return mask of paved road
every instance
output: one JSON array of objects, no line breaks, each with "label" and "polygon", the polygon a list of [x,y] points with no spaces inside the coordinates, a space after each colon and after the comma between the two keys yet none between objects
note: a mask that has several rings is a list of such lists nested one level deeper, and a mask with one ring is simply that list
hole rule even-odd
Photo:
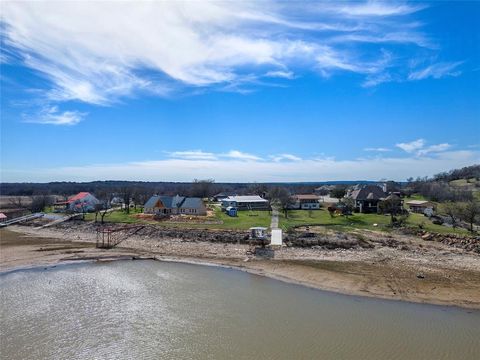
[{"label": "paved road", "polygon": [[279,212],[277,208],[273,207],[272,209],[271,224],[271,228],[274,229],[278,228],[279,222]]}]

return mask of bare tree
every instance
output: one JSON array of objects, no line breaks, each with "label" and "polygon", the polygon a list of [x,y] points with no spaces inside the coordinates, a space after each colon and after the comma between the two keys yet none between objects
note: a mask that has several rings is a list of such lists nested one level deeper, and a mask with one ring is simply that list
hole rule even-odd
[{"label": "bare tree", "polygon": [[393,195],[388,197],[384,200],[379,203],[379,209],[381,213],[386,214],[390,214],[391,220],[391,224],[395,224],[395,216],[401,212],[402,210],[401,203],[401,199],[397,196]]},{"label": "bare tree", "polygon": [[125,211],[128,215],[130,212],[130,206],[132,195],[132,190],[131,186],[127,186],[129,185],[121,187],[119,192],[123,200],[125,208]]},{"label": "bare tree", "polygon": [[100,202],[100,203],[95,205],[95,222],[99,221],[98,220],[98,215],[100,215],[101,223],[102,224],[104,224],[104,220],[106,216],[106,215],[111,213],[112,212],[108,210],[110,209],[106,202]]},{"label": "bare tree", "polygon": [[442,204],[441,203],[440,210],[451,219],[452,226],[454,228],[458,227],[458,222],[460,215],[461,210],[461,206],[457,203],[450,201],[449,201]]},{"label": "bare tree", "polygon": [[284,212],[286,218],[288,218],[288,211],[292,203],[291,195],[290,194],[286,188],[282,187],[274,187],[270,189],[268,193],[268,197],[272,203],[273,203],[280,207]]},{"label": "bare tree", "polygon": [[473,226],[478,220],[479,222],[480,214],[480,204],[477,200],[473,200],[466,203],[462,206],[461,206],[459,214],[461,219],[469,224],[470,226],[469,230],[473,233]]},{"label": "bare tree", "polygon": [[95,205],[95,222],[99,221],[98,220],[98,216],[100,215],[101,223],[104,224],[104,220],[107,215],[111,213],[109,210],[111,207],[111,202],[114,196],[114,195],[111,191],[105,190],[100,190],[96,191],[96,196],[99,200],[100,202],[99,203]]},{"label": "bare tree", "polygon": [[150,190],[142,188],[138,188],[134,189],[133,194],[134,208],[137,209],[137,205],[140,204],[143,208],[143,206],[152,195],[153,194]]},{"label": "bare tree", "polygon": [[24,198],[21,196],[11,196],[8,201],[10,206],[13,208],[23,209],[27,206],[24,204]]},{"label": "bare tree", "polygon": [[347,219],[349,215],[351,215],[354,209],[355,205],[355,200],[349,197],[341,199],[341,203],[343,206],[342,211],[342,213]]},{"label": "bare tree", "polygon": [[260,196],[265,197],[268,192],[268,187],[266,184],[254,183],[248,187],[248,192],[251,194],[259,195]]},{"label": "bare tree", "polygon": [[214,186],[215,180],[213,179],[203,179],[205,180],[194,179],[193,183],[192,183],[190,192],[192,196],[197,197],[204,198],[209,197],[213,194],[214,190]]},{"label": "bare tree", "polygon": [[54,197],[50,195],[42,194],[40,195],[35,195],[31,197],[32,201],[30,207],[30,211],[33,212],[39,212],[44,211],[45,207],[50,206],[54,204]]}]

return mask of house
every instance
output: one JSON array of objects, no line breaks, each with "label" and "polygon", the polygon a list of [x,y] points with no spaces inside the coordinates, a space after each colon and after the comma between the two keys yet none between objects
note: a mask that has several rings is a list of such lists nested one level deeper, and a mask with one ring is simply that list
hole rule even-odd
[{"label": "house", "polygon": [[393,181],[386,181],[381,184],[383,191],[388,194],[394,194],[398,196],[400,196],[401,192],[401,185]]},{"label": "house", "polygon": [[222,200],[222,204],[221,207],[224,212],[228,207],[234,207],[238,210],[270,210],[270,206],[269,201],[257,195],[247,195],[243,196],[230,196]]},{"label": "house", "polygon": [[206,206],[205,206],[203,201],[201,198],[191,197],[185,197],[179,208],[179,213],[182,214],[198,215],[202,215],[202,216],[207,214]]},{"label": "house", "polygon": [[356,186],[352,189],[348,191],[346,197],[353,199],[355,203],[354,210],[363,213],[378,213],[378,203],[386,197],[387,195],[382,188],[376,185],[359,185],[361,186]]},{"label": "house", "polygon": [[219,193],[213,196],[212,199],[213,202],[220,202],[224,199],[230,196],[230,195],[226,194],[228,193],[220,192],[222,193]]},{"label": "house", "polygon": [[144,204],[144,213],[148,214],[163,215],[176,215],[180,214],[191,215],[206,215],[206,208],[201,198],[179,196],[179,195],[172,196],[154,195]]},{"label": "house", "polygon": [[95,206],[101,203],[95,196],[88,192],[81,192],[73,196],[69,197],[67,201],[56,202],[53,206],[57,209],[62,208],[67,211],[72,212],[76,212],[80,213],[85,212],[91,212],[95,211]]},{"label": "house", "polygon": [[320,209],[320,202],[319,204],[320,197],[314,194],[300,194],[298,195],[294,195],[291,197],[292,201],[292,203],[290,207],[292,209],[315,210]]},{"label": "house", "polygon": [[6,221],[7,220],[7,216],[3,213],[0,213],[0,223],[2,223]]},{"label": "house", "polygon": [[418,213],[425,213],[425,210],[426,211],[430,213],[434,210],[434,205],[432,202],[424,200],[410,200],[405,203],[411,212]]},{"label": "house", "polygon": [[110,201],[110,205],[113,206],[120,206],[124,204],[124,199],[122,197],[118,196],[114,196]]},{"label": "house", "polygon": [[335,187],[335,185],[325,185],[318,187],[314,189],[314,193],[317,195],[328,195]]}]

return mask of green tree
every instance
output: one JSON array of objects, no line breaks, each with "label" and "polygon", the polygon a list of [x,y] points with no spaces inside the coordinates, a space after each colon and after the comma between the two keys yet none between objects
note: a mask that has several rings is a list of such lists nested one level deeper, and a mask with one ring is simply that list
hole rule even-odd
[{"label": "green tree", "polygon": [[336,185],[330,192],[330,196],[334,198],[341,199],[345,196],[347,187],[344,185]]}]

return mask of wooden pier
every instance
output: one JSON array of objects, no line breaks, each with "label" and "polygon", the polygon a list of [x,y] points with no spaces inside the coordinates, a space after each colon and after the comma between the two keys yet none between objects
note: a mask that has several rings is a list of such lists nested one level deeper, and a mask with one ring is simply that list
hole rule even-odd
[{"label": "wooden pier", "polygon": [[96,240],[96,247],[99,248],[107,248],[105,249],[113,248],[124,240],[133,235],[145,226],[143,225],[127,225],[129,226],[115,227],[108,226],[97,229]]}]

